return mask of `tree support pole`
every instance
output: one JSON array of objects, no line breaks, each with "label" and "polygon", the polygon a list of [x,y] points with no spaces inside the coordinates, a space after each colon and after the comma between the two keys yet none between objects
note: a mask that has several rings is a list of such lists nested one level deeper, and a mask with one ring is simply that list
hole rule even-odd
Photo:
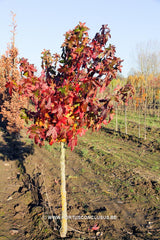
[{"label": "tree support pole", "polygon": [[61,171],[61,196],[62,212],[62,218],[61,225],[60,234],[62,238],[65,238],[67,233],[67,210],[66,193],[66,189],[65,172],[65,149],[66,151],[65,143],[63,142],[61,142],[61,155],[60,159]]}]

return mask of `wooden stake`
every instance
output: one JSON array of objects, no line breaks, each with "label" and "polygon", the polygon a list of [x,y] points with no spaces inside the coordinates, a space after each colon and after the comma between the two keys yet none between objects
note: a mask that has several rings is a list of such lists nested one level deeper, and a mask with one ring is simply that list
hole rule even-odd
[{"label": "wooden stake", "polygon": [[66,193],[66,189],[65,172],[65,149],[66,151],[65,143],[63,142],[61,142],[61,155],[60,159],[61,171],[61,195],[62,211],[62,218],[61,225],[60,234],[62,238],[66,237],[67,231],[67,210]]}]

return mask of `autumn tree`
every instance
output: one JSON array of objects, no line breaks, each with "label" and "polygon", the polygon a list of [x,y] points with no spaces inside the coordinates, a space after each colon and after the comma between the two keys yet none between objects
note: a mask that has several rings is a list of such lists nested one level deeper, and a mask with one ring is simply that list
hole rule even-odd
[{"label": "autumn tree", "polygon": [[[154,85],[150,85],[151,81],[149,80],[151,75],[152,75],[155,77],[157,77],[159,75],[160,71],[160,43],[157,41],[147,41],[149,42],[138,44],[137,47],[137,61],[140,73],[143,75],[144,75],[145,83],[143,89],[144,87],[145,95],[146,95],[145,100],[144,108],[145,114],[145,120],[146,118],[147,110],[149,109],[149,105],[151,105],[150,99],[152,99],[149,97],[153,96],[153,90],[152,86]],[[154,103],[152,107],[153,109],[154,107]],[[146,132],[145,134],[145,140],[146,138]],[[145,121],[145,126],[146,124],[146,119]]]},{"label": "autumn tree", "polygon": [[[20,80],[20,74],[18,66],[18,51],[16,47],[15,46],[15,33],[16,29],[15,14],[12,13],[13,17],[12,26],[12,37],[11,46],[8,46],[8,49],[5,54],[1,56],[0,61],[0,113],[2,116],[2,121],[6,123],[6,127],[8,131],[10,134],[14,134],[14,136],[19,136],[20,130],[23,126],[24,122],[20,116],[20,112],[22,107],[23,109],[25,105],[25,101],[20,98],[19,95],[18,91],[12,90],[12,89],[14,84],[18,84]],[[12,91],[12,95],[11,96],[11,91]]]},{"label": "autumn tree", "polygon": [[107,46],[108,39],[110,38],[110,30],[107,25],[102,25],[102,27],[92,40],[88,35],[88,27],[83,23],[79,23],[73,30],[66,33],[64,42],[62,46],[62,55],[55,54],[52,56],[49,50],[44,50],[42,54],[42,72],[39,77],[35,75],[36,70],[34,65],[30,65],[26,59],[21,59],[20,64],[20,69],[22,76],[21,80],[18,85],[14,84],[13,89],[23,96],[28,97],[32,102],[36,109],[24,109],[25,119],[31,119],[33,124],[28,127],[29,137],[34,139],[35,143],[41,146],[48,141],[50,145],[56,142],[61,142],[61,194],[62,208],[61,237],[65,237],[67,232],[67,212],[65,182],[65,150],[67,145],[73,150],[77,143],[78,135],[82,136],[88,129],[97,130],[101,128],[102,123],[108,124],[112,119],[114,112],[113,105],[113,101],[121,102],[131,96],[132,90],[131,86],[118,87],[114,93],[103,96],[103,98],[99,97],[98,92],[104,92],[114,77],[116,79],[117,72],[121,70],[121,66],[122,60],[115,56],[116,51],[114,46],[110,44]]}]

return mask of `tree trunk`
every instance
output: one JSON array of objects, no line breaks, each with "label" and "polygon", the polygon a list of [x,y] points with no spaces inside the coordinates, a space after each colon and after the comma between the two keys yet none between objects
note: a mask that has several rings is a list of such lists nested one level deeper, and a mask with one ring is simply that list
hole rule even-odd
[{"label": "tree trunk", "polygon": [[140,118],[140,102],[139,105],[139,139],[141,135],[140,130],[141,119]]},{"label": "tree trunk", "polygon": [[61,170],[61,196],[62,212],[62,218],[61,225],[60,234],[62,238],[66,237],[67,231],[67,209],[66,194],[66,190],[65,173],[65,143],[61,142],[61,156],[60,160]]},{"label": "tree trunk", "polygon": [[126,104],[124,104],[125,118],[125,134],[129,134],[127,132],[127,109]]},{"label": "tree trunk", "polygon": [[145,105],[144,120],[144,138],[146,141],[147,137],[147,129],[145,128],[147,128],[146,124],[147,110],[148,100],[147,102],[148,93],[147,78],[146,76],[145,79],[145,95],[146,93],[145,98]]},{"label": "tree trunk", "polygon": [[116,131],[118,131],[118,107],[116,102]]},{"label": "tree trunk", "polygon": [[145,103],[145,107],[144,112],[145,110],[144,115],[144,138],[146,141],[147,136],[146,127],[146,122],[147,108],[147,98],[146,96]]}]

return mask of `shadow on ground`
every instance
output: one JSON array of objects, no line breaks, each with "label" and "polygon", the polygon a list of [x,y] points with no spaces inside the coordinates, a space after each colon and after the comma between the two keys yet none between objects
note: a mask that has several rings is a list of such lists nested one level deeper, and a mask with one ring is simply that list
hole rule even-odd
[{"label": "shadow on ground", "polygon": [[33,176],[27,173],[26,168],[24,162],[26,157],[34,154],[34,144],[27,144],[24,140],[23,142],[23,137],[19,134],[21,133],[16,134],[14,133],[10,134],[7,130],[6,126],[6,122],[2,122],[1,115],[0,118],[0,131],[2,132],[0,144],[0,160],[5,161],[16,161],[16,165],[20,172],[17,176],[18,180],[19,179],[21,174],[21,179],[24,185],[20,187],[18,191],[20,193],[24,187],[27,191],[31,191],[32,195],[33,202],[31,204],[35,205],[39,205],[42,200],[42,197],[40,193],[39,178],[40,173],[33,173]]},{"label": "shadow on ground", "polygon": [[2,161],[9,160],[16,160],[22,164],[26,157],[26,156],[31,155],[34,153],[34,148],[33,144],[31,144],[29,145],[22,141],[22,136],[19,134],[12,133],[12,134],[9,133],[6,127],[6,123],[1,121],[3,120],[2,119],[0,115],[0,130],[2,133],[2,137],[4,141],[1,141],[0,144],[0,160],[4,160]]}]

